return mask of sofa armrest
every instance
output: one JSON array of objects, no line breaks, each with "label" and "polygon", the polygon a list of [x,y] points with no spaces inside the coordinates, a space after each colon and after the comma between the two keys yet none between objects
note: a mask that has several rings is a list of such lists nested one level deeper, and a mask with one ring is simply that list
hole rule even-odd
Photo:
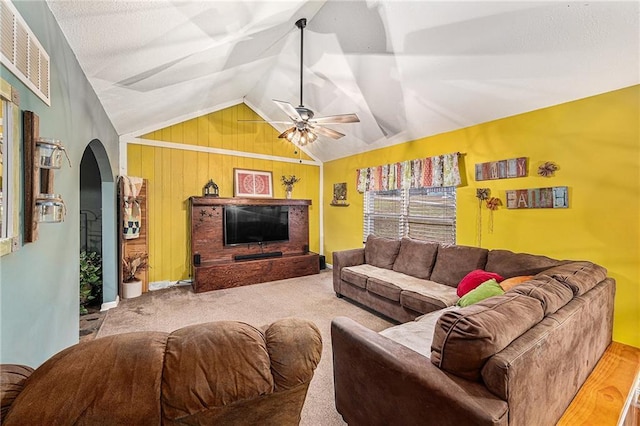
[{"label": "sofa armrest", "polygon": [[289,317],[279,320],[269,325],[264,333],[268,352],[271,360],[271,367],[276,391],[287,390],[311,381],[315,370],[321,358],[322,348],[322,339],[321,334],[316,325],[309,320]]},{"label": "sofa armrest", "polygon": [[0,424],[2,424],[5,416],[8,412],[15,399],[16,399],[24,387],[25,382],[34,370],[30,367],[22,365],[8,364],[2,364],[0,367]]},{"label": "sofa armrest", "polygon": [[360,265],[365,263],[364,247],[353,249],[333,252],[333,261],[332,265],[333,271],[333,281],[334,291],[338,294],[340,294],[341,277],[341,269],[345,267]]},{"label": "sofa armrest", "polygon": [[446,373],[432,364],[429,359],[345,317],[337,317],[332,321],[331,330],[333,354],[336,408],[347,423],[357,425],[361,424],[376,425],[402,424],[445,425],[473,424],[478,425],[506,425],[508,421],[508,404],[489,392],[483,384],[469,381]]}]

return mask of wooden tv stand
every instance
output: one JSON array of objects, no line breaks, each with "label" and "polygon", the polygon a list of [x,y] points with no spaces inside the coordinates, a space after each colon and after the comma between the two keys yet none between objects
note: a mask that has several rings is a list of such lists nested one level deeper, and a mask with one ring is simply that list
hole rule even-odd
[{"label": "wooden tv stand", "polygon": [[[308,210],[311,200],[190,197],[192,284],[194,292],[201,292],[278,280],[319,273],[319,255],[308,251],[309,243],[309,233]],[[268,205],[289,206],[289,240],[285,242],[224,246],[224,208],[229,205]]]}]

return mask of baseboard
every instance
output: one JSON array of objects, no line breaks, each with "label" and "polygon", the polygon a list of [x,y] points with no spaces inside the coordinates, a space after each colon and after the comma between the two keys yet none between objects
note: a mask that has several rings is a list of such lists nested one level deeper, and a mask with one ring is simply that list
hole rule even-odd
[{"label": "baseboard", "polygon": [[120,299],[119,296],[116,296],[116,300],[111,302],[102,303],[100,311],[102,312],[117,307]]},{"label": "baseboard", "polygon": [[333,269],[333,265],[328,263],[326,263],[326,268],[329,269]]},{"label": "baseboard", "polygon": [[149,291],[154,291],[167,288],[179,286],[188,286],[192,284],[190,277],[189,279],[175,281],[165,280],[161,281],[157,281],[149,283]]}]

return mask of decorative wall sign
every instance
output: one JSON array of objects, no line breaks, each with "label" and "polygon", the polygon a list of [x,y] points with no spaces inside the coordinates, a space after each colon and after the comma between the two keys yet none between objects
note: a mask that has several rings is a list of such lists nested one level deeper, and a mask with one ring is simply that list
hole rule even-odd
[{"label": "decorative wall sign", "polygon": [[554,187],[516,190],[506,190],[507,208],[512,209],[548,208],[568,208],[568,190],[565,185],[560,187]]},{"label": "decorative wall sign", "polygon": [[234,197],[250,197],[269,198],[273,197],[273,190],[272,173],[268,171],[261,171],[238,169],[234,169]]},{"label": "decorative wall sign", "polygon": [[477,181],[523,177],[527,176],[527,158],[524,157],[515,158],[491,162],[479,163],[475,164],[475,178]]}]

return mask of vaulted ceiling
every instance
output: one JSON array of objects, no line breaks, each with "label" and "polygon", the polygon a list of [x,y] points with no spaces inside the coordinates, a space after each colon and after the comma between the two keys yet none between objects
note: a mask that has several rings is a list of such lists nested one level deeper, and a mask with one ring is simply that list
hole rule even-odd
[{"label": "vaulted ceiling", "polygon": [[[282,121],[288,118],[271,100],[282,100],[298,106],[300,95],[300,30],[293,25],[302,16],[309,21],[304,33],[304,104],[319,116],[356,112],[362,122],[329,126],[347,135],[336,141],[322,136],[306,149],[311,156],[324,161],[473,125],[622,88],[640,83],[640,3],[636,1],[611,2],[431,1],[370,0],[348,1],[165,1],[81,1],[47,0],[52,11],[119,135],[135,136],[244,101],[267,121]],[[273,124],[282,131],[288,124]]]}]

